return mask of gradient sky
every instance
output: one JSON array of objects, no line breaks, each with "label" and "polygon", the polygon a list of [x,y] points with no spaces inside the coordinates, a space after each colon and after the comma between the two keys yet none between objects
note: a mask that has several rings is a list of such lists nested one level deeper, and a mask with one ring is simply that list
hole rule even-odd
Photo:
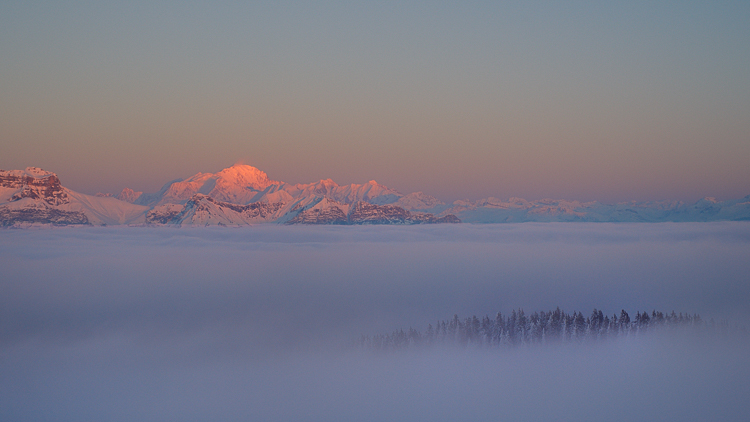
[{"label": "gradient sky", "polygon": [[266,3],[177,1],[119,2],[112,1],[40,2],[3,1],[0,5],[0,169],[38,166],[58,173],[64,185],[84,193],[117,192],[125,187],[151,192],[170,180],[200,172],[214,172],[240,161],[263,169],[273,179],[302,184],[329,177],[342,184],[375,180],[405,193],[420,190],[444,200],[518,196],[533,199],[546,197],[606,201],[668,199],[695,200],[706,195],[728,200],[750,193],[750,2],[482,2],[270,2]]}]

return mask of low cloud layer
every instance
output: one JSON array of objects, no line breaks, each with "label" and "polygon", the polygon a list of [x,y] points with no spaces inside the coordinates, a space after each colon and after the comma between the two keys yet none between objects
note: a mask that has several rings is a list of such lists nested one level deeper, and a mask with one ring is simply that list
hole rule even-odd
[{"label": "low cloud layer", "polygon": [[727,420],[747,418],[750,409],[737,398],[750,393],[746,380],[750,372],[742,338],[697,345],[689,339],[640,338],[603,344],[497,352],[485,350],[430,350],[378,356],[344,347],[360,337],[412,326],[420,330],[439,319],[506,312],[515,307],[531,311],[557,308],[589,314],[594,307],[608,314],[656,310],[699,313],[702,317],[744,322],[750,314],[750,223],[682,223],[678,224],[545,224],[409,227],[267,227],[194,229],[90,228],[43,230],[6,230],[0,233],[0,375],[0,416],[6,420],[206,420],[497,420],[501,413],[513,419],[603,420],[613,411],[627,419],[700,420],[717,412]]}]

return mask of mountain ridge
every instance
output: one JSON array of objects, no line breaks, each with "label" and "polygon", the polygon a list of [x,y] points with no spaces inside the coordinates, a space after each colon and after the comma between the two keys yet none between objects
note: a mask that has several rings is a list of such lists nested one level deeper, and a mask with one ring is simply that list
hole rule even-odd
[{"label": "mountain ridge", "polygon": [[64,187],[55,173],[34,167],[23,170],[0,170],[0,227],[22,227],[30,225],[181,225],[197,226],[214,225],[238,226],[262,223],[295,224],[405,224],[537,222],[625,222],[750,221],[750,196],[721,202],[708,196],[692,204],[675,201],[626,202],[613,204],[588,201],[545,199],[533,201],[512,197],[507,200],[490,197],[474,201],[458,200],[448,204],[422,192],[404,194],[372,180],[363,184],[340,185],[329,178],[306,184],[291,184],[269,178],[265,172],[249,165],[237,164],[216,173],[198,173],[186,179],[177,179],[167,182],[158,192],[144,193],[125,188],[117,195],[108,194],[86,195]]}]

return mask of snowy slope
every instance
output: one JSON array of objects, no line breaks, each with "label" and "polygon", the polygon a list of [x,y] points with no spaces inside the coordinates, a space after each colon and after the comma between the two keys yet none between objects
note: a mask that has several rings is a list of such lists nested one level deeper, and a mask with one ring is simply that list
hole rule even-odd
[{"label": "snowy slope", "polygon": [[133,190],[128,188],[124,188],[116,197],[118,199],[129,203],[133,203],[144,193],[140,191],[137,192]]},{"label": "snowy slope", "polygon": [[63,187],[58,177],[53,173],[36,168],[30,167],[24,170],[0,171],[0,226],[14,226],[28,224],[51,224],[55,225],[86,224],[101,225],[138,223],[145,221],[145,214],[147,207],[136,205],[110,197],[85,195]]},{"label": "snowy slope", "polygon": [[297,210],[297,215],[285,224],[338,224],[361,225],[394,224],[423,224],[446,223],[456,223],[461,222],[454,216],[448,216],[440,218],[428,213],[412,213],[399,206],[389,204],[385,205],[372,204],[364,201],[358,201],[351,205],[330,200],[323,196],[318,202]]},{"label": "snowy slope", "polygon": [[392,204],[403,208],[407,210],[431,210],[440,205],[444,205],[445,204],[436,198],[425,194],[422,192],[415,192],[403,196]]},{"label": "snowy slope", "polygon": [[528,201],[513,197],[506,202],[495,198],[488,198],[474,202],[466,201],[455,201],[450,207],[439,215],[454,214],[463,221],[472,223],[537,222],[565,221],[572,222],[664,222],[729,221],[750,220],[750,194],[744,198],[719,202],[712,198],[705,198],[693,204],[687,204],[680,202],[633,202],[613,204],[604,204],[597,202],[585,202],[547,199],[535,201]]},{"label": "snowy slope", "polygon": [[272,203],[260,202],[244,205],[239,205],[215,200],[209,196],[201,194],[196,194],[184,204],[163,204],[155,207],[146,213],[145,221],[150,224],[160,224],[202,226],[218,225],[229,226],[238,226],[273,221],[279,218],[284,205],[283,203]]},{"label": "snowy slope", "polygon": [[168,183],[157,193],[149,194],[138,194],[127,188],[119,195],[122,199],[131,200],[138,204],[153,206],[167,204],[184,204],[196,194],[203,194],[222,202],[243,205],[256,202],[281,203],[297,205],[301,202],[305,206],[322,197],[339,203],[350,204],[361,201],[379,205],[392,204],[404,198],[400,206],[406,209],[423,209],[440,202],[434,198],[420,193],[405,196],[397,191],[373,181],[363,184],[339,185],[330,178],[307,184],[292,184],[271,180],[266,173],[252,166],[238,164],[216,173],[198,173],[184,180],[179,179]]},{"label": "snowy slope", "polygon": [[145,222],[145,214],[149,207],[138,205],[123,201],[113,197],[99,197],[83,194],[66,189],[70,199],[70,203],[59,208],[74,211],[83,212],[88,218],[91,224],[98,225],[108,225],[137,224]]},{"label": "snowy slope", "polygon": [[406,195],[373,181],[363,184],[340,185],[329,178],[308,184],[290,184],[270,179],[263,171],[249,165],[236,165],[215,173],[199,173],[185,180],[177,179],[166,184],[157,193],[141,193],[126,188],[116,197],[106,194],[94,196],[79,193],[63,187],[55,173],[32,167],[22,170],[0,171],[0,226],[15,226],[33,224],[76,225],[160,224],[181,225],[243,225],[261,223],[296,224],[411,224],[452,222],[487,223],[520,222],[660,222],[750,220],[750,195],[740,199],[724,201],[705,198],[693,204],[678,202],[634,202],[611,204],[549,199],[530,201],[519,198],[504,200],[491,197],[476,201],[455,201],[449,205],[419,191]]},{"label": "snowy slope", "polygon": [[261,201],[274,202],[296,200],[308,200],[323,197],[339,203],[350,204],[360,201],[381,205],[390,204],[399,200],[403,195],[397,191],[373,181],[363,184],[339,185],[329,178],[315,183],[294,185],[281,183],[270,187],[259,195],[255,197],[252,201]]},{"label": "snowy slope", "polygon": [[168,183],[157,193],[143,195],[135,202],[147,205],[156,205],[178,203],[184,203],[191,199],[195,194],[202,194],[207,195],[219,201],[237,204],[246,204],[253,201],[255,197],[269,186],[281,183],[269,179],[266,173],[254,167],[247,165],[238,164],[216,173],[198,173],[184,181],[179,179]]}]

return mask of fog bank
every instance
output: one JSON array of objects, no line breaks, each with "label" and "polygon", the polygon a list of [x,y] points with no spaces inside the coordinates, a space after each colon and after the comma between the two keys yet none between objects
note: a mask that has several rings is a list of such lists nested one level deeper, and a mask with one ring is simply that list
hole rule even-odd
[{"label": "fog bank", "polygon": [[745,337],[700,342],[690,338],[641,337],[591,345],[493,350],[436,349],[379,355],[345,348],[361,335],[378,334],[412,326],[420,330],[439,319],[509,312],[512,308],[590,312],[594,308],[612,313],[656,310],[698,313],[703,317],[743,322],[750,314],[750,223],[610,224],[566,224],[472,225],[405,227],[259,227],[190,229],[100,228],[0,231],[0,419],[10,420],[497,420],[501,415],[515,420],[562,420],[651,419],[672,420],[746,420],[750,411],[741,398],[748,396],[750,374]]}]

